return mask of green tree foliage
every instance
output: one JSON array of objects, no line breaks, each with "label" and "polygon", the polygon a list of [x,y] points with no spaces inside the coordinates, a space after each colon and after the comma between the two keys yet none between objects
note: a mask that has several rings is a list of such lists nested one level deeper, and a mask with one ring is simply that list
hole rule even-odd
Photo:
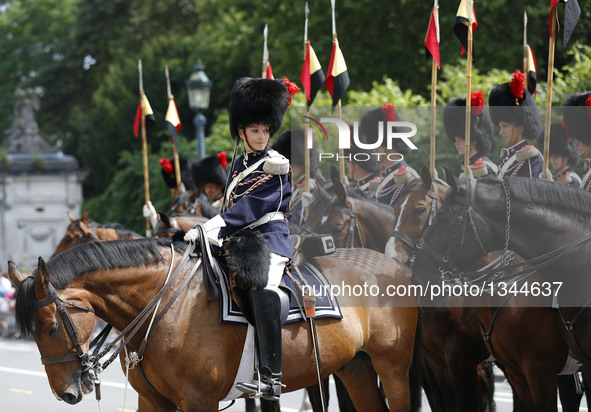
[{"label": "green tree foliage", "polygon": [[[131,166],[129,159],[124,164],[118,163],[125,153],[139,154],[141,141],[132,137],[132,125],[138,101],[137,59],[142,58],[144,87],[156,116],[156,124],[150,138],[150,153],[157,157],[166,151],[168,139],[163,127],[167,102],[164,66],[168,64],[171,75],[171,85],[183,124],[181,133],[189,144],[180,152],[183,157],[195,158],[194,112],[188,107],[185,84],[198,57],[202,60],[213,83],[210,108],[205,114],[208,120],[206,146],[209,154],[224,150],[231,154],[233,145],[228,136],[226,109],[232,84],[240,76],[260,76],[264,25],[268,23],[270,60],[276,77],[286,76],[298,83],[303,57],[304,1],[290,2],[246,0],[49,0],[0,2],[1,74],[0,127],[5,131],[12,122],[13,91],[18,87],[40,97],[42,109],[36,116],[43,135],[63,142],[63,152],[75,155],[90,173],[84,185],[84,192],[87,199],[115,192],[119,173]],[[351,85],[342,105],[378,105],[388,101],[398,105],[429,105],[429,62],[425,61],[424,38],[432,2],[371,0],[337,1],[336,24],[340,46],[347,63]],[[507,81],[511,72],[522,66],[523,10],[529,14],[528,41],[535,53],[538,65],[538,103],[544,104],[548,41],[548,4],[519,0],[497,0],[476,3],[478,28],[475,34],[475,61],[472,80],[474,89],[487,93],[496,84]],[[568,93],[591,88],[588,47],[591,28],[585,25],[591,14],[591,3],[580,2],[583,14],[567,49],[563,49],[560,31],[556,48],[554,104],[561,103]],[[465,92],[465,57],[459,56],[460,46],[452,31],[458,2],[440,2],[442,70],[439,74],[438,105],[445,105],[452,97],[462,97]],[[331,12],[329,1],[309,0],[310,14],[308,35],[326,73],[332,48]],[[322,91],[314,105],[330,105],[328,94]],[[150,161],[151,167],[159,173],[158,163]],[[559,14],[562,21],[564,5],[559,4]],[[142,191],[141,178],[133,183]]]}]

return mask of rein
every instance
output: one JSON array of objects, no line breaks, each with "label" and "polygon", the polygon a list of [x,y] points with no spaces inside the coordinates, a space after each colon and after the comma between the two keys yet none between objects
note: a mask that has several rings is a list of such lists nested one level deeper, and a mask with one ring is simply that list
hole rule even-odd
[{"label": "rein", "polygon": [[559,248],[515,264],[508,265],[509,255],[508,251],[510,236],[510,220],[511,210],[510,193],[505,180],[501,179],[501,183],[505,192],[506,200],[506,211],[505,242],[502,255],[503,264],[501,269],[495,267],[468,272],[460,271],[449,259],[452,250],[458,242],[458,236],[461,236],[459,246],[463,245],[465,240],[466,224],[470,224],[474,238],[478,244],[483,256],[487,254],[480,239],[472,216],[473,210],[471,205],[474,197],[474,189],[475,181],[469,182],[467,196],[453,199],[455,203],[459,203],[462,207],[461,213],[456,216],[456,223],[451,240],[446,251],[443,255],[425,243],[419,248],[441,264],[440,269],[442,280],[447,281],[457,280],[472,283],[481,281],[482,279],[493,280],[501,273],[528,266],[528,267],[511,274],[508,278],[512,279],[531,275],[534,271],[547,266],[573,253],[591,241],[591,234],[586,235]]},{"label": "rein", "polygon": [[333,210],[343,213],[350,217],[349,224],[349,228],[347,236],[345,243],[344,248],[354,248],[355,236],[356,234],[362,249],[364,244],[359,226],[357,222],[357,217],[355,201],[353,198],[348,198],[351,205],[351,209],[347,209],[346,207],[336,206],[333,207]]},{"label": "rein", "polygon": [[[55,302],[60,313],[66,329],[76,348],[76,353],[71,353],[41,358],[43,365],[54,364],[80,360],[86,370],[93,369],[97,375],[110,365],[131,339],[139,330],[159,303],[164,294],[168,291],[179,276],[195,247],[195,243],[190,243],[170,278],[146,306],[115,339],[100,352],[96,355],[97,349],[93,355],[84,352],[79,342],[79,335],[72,319],[64,303],[76,308],[90,312],[95,313],[93,308],[87,307],[62,299],[52,284],[48,283],[49,294],[34,305],[37,310]],[[109,359],[101,365],[99,361],[121,340],[121,344]],[[199,259],[188,277],[192,277],[202,259]],[[157,318],[158,321],[170,306],[170,301]],[[145,346],[145,339],[140,349],[143,353]],[[173,299],[179,296],[178,290]],[[184,286],[189,282],[185,281]]]}]

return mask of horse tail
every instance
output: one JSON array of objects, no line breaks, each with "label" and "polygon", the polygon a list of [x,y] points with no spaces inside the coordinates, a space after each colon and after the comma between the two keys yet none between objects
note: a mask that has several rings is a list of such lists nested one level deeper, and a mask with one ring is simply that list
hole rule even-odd
[{"label": "horse tail", "polygon": [[414,343],[413,356],[409,372],[409,381],[411,401],[411,412],[417,412],[421,411],[422,397],[422,384],[420,362],[420,358],[421,354],[418,352],[422,350],[421,339],[422,329],[421,325],[422,309],[420,306],[418,309],[417,324]]}]

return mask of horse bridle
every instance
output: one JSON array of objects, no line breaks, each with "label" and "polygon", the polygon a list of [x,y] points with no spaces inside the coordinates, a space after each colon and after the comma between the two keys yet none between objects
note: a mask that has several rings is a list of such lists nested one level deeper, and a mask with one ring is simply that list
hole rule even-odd
[{"label": "horse bridle", "polygon": [[66,305],[91,313],[95,313],[94,309],[90,307],[80,305],[76,303],[64,299],[60,297],[57,291],[50,282],[48,288],[49,294],[44,298],[35,304],[35,309],[38,310],[54,302],[62,318],[66,330],[76,349],[76,353],[72,353],[43,357],[41,359],[43,365],[49,365],[73,361],[77,360],[81,360],[83,367],[90,368],[91,364],[89,361],[90,355],[84,352],[79,341],[79,335],[69,312],[66,307]]},{"label": "horse bridle", "polygon": [[431,206],[427,222],[419,238],[418,242],[416,242],[408,236],[393,229],[390,236],[400,240],[406,244],[412,249],[410,258],[406,263],[412,271],[416,257],[417,252],[422,248],[429,228],[432,224],[435,218],[437,212],[438,200],[438,187],[432,182],[433,190],[427,189],[421,186],[417,186],[420,180],[416,179],[409,183],[408,189],[402,191],[397,197],[392,204],[393,208],[401,199],[406,193],[415,192],[420,192],[425,194],[432,199]]},{"label": "horse bridle", "polygon": [[363,237],[362,239],[361,231],[357,222],[357,215],[356,211],[355,198],[347,197],[351,206],[351,210],[345,207],[339,206],[335,206],[334,203],[335,198],[326,205],[322,213],[321,217],[325,217],[329,213],[333,211],[337,211],[349,216],[349,227],[345,243],[344,248],[353,248],[355,239],[357,237],[359,241],[361,249],[364,247]]},{"label": "horse bridle", "polygon": [[[460,271],[450,260],[451,253],[458,242],[460,246],[465,244],[466,238],[467,226],[469,225],[482,257],[488,254],[484,247],[476,227],[473,216],[473,210],[471,206],[474,196],[474,192],[476,180],[470,178],[466,184],[467,189],[465,197],[459,197],[458,194],[454,194],[453,202],[461,206],[461,211],[457,214],[452,232],[451,238],[445,251],[443,254],[433,248],[427,243],[432,233],[433,225],[427,224],[421,238],[423,239],[415,245],[416,254],[424,252],[440,264],[439,269],[442,280],[447,281],[458,279],[466,281],[465,273]],[[503,256],[507,255],[510,227],[509,223],[510,213],[510,198],[508,188],[504,180],[500,180],[505,191],[507,207],[507,224],[505,234],[505,247],[502,254]],[[414,259],[412,263],[414,266]]]}]

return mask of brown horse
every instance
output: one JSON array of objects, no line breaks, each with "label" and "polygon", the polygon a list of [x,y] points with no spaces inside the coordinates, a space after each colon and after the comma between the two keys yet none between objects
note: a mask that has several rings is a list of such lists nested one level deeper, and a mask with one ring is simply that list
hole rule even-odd
[{"label": "brown horse", "polygon": [[[189,257],[189,264],[175,272],[172,289],[162,290],[168,272],[178,265],[187,246],[185,242],[162,239],[142,239],[88,244],[63,253],[46,263],[40,258],[37,269],[31,277],[24,279],[13,262],[9,264],[10,278],[17,286],[17,323],[24,334],[32,334],[40,350],[51,387],[57,397],[71,404],[77,404],[92,384],[88,369],[97,363],[87,361],[89,337],[98,315],[119,330],[125,330],[159,292],[163,295],[162,307],[181,289],[179,297],[150,332],[142,361],[129,374],[130,383],[139,393],[139,411],[176,411],[177,406],[183,410],[213,412],[231,388],[239,364],[247,327],[240,325],[219,324],[219,301],[208,302],[206,286],[198,269],[195,277],[188,278],[198,258]],[[415,299],[398,298],[385,302],[379,297],[343,296],[339,299],[344,319],[318,319],[317,324],[323,375],[337,373],[348,388],[354,403],[359,410],[384,411],[388,410],[373,380],[365,383],[347,364],[360,351],[366,351],[382,381],[391,410],[405,411],[409,409],[408,371],[411,363],[417,312]],[[388,285],[411,285],[410,273],[383,255],[371,250],[338,250],[334,255],[316,258],[316,262],[332,282],[353,287],[368,284],[386,289]],[[292,323],[283,327],[283,369],[286,392],[313,385],[316,376],[310,331],[306,323]],[[128,348],[136,351],[147,331],[147,325],[141,322],[139,332],[128,339]],[[187,289],[180,287],[189,278]]]},{"label": "brown horse", "polygon": [[[478,363],[489,355],[481,338],[480,323],[487,339],[490,350],[504,371],[518,397],[515,401],[525,410],[553,411],[557,408],[556,388],[559,383],[564,410],[578,410],[580,396],[573,400],[562,395],[573,382],[571,377],[566,376],[558,381],[558,373],[563,369],[568,355],[568,347],[562,338],[557,311],[550,308],[551,301],[546,298],[520,296],[507,299],[503,307],[463,307],[465,303],[462,298],[449,299],[447,308],[422,308],[423,322],[439,324],[439,328],[424,328],[422,344],[430,354],[425,362],[448,363],[449,377],[455,383],[452,387],[457,388],[462,376],[473,375]],[[389,254],[405,261],[414,259],[416,250],[412,244],[424,240],[426,229],[433,220],[448,188],[447,184],[433,179],[425,168],[421,174],[421,179],[409,182],[395,203],[397,240],[389,242]],[[475,269],[490,262],[492,258],[485,258],[471,265]],[[522,258],[516,256],[512,263],[523,262]],[[537,274],[528,281],[541,280]],[[452,316],[444,317],[440,315],[442,311]],[[410,238],[410,242],[400,241],[406,237]]]},{"label": "brown horse", "polygon": [[138,239],[144,237],[118,224],[103,225],[88,218],[89,212],[87,209],[82,217],[78,219],[74,218],[68,211],[68,217],[71,222],[68,227],[65,234],[54,251],[52,257],[76,245],[80,244],[89,243],[95,241],[104,241],[124,239]]},{"label": "brown horse", "polygon": [[[477,317],[473,317],[472,322],[465,322],[467,313],[452,313],[455,308],[450,308],[443,311],[436,308],[422,308],[420,319],[420,349],[417,353],[423,387],[433,411],[463,410],[482,411],[493,408],[493,379],[485,374],[490,368],[482,369],[483,379],[479,384],[476,374],[478,361],[472,369],[465,366],[471,363],[469,359],[464,360],[462,356],[473,356],[476,347],[480,360],[488,358],[488,352],[481,338],[477,325]],[[325,201],[317,207],[322,211],[316,219],[318,233],[332,233],[336,247],[359,247],[363,246],[379,251],[383,251],[394,227],[395,217],[393,208],[366,198],[364,194],[356,189],[346,191],[341,183],[335,180],[331,188],[335,193],[330,201]],[[437,332],[443,330],[450,330],[446,340],[441,340]],[[454,350],[454,356],[450,359],[451,352],[443,350],[442,341],[447,342],[447,347]],[[481,393],[483,400],[479,402],[477,384],[485,390]],[[450,374],[458,377],[454,380],[450,379]],[[441,198],[446,189],[440,192]],[[476,310],[472,315],[478,315]],[[466,333],[465,328],[471,329]],[[465,374],[466,369],[471,372]],[[471,328],[465,325],[472,324]],[[437,339],[433,339],[434,333]]]}]

